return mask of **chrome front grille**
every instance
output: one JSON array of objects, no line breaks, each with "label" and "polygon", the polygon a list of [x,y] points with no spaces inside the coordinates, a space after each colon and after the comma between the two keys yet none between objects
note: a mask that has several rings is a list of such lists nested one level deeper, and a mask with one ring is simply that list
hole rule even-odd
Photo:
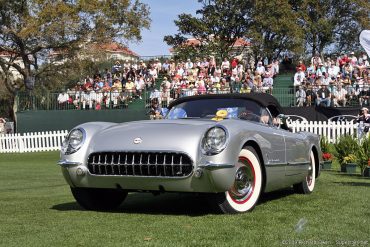
[{"label": "chrome front grille", "polygon": [[101,152],[90,154],[88,158],[88,169],[91,174],[98,175],[138,176],[153,177],[185,177],[190,175],[193,169],[193,163],[188,155],[181,153],[159,152]]}]

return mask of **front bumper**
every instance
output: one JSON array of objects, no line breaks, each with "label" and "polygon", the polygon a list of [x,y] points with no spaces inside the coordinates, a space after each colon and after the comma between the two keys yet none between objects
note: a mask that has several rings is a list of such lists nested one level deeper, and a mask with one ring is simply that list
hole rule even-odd
[{"label": "front bumper", "polygon": [[63,175],[68,184],[73,187],[109,188],[121,188],[126,190],[139,191],[160,191],[183,192],[199,192],[208,193],[223,192],[228,190],[234,182],[235,172],[235,164],[217,163],[208,161],[197,164],[191,174],[187,177],[156,177],[134,176],[108,175],[95,175],[90,173],[86,166],[78,162],[73,162],[66,160],[60,160],[58,163],[61,167]]}]

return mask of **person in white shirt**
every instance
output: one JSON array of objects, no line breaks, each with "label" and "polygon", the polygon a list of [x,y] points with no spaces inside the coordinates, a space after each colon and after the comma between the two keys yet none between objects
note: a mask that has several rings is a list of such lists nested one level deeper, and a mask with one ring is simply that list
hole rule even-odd
[{"label": "person in white shirt", "polygon": [[142,91],[143,91],[145,87],[145,83],[144,78],[145,77],[141,76],[139,77],[135,80],[135,84],[137,96],[139,96],[139,99],[142,99]]},{"label": "person in white shirt", "polygon": [[302,83],[305,77],[305,75],[301,68],[298,68],[298,71],[295,73],[294,78],[294,84],[292,84],[296,87],[300,86],[301,84],[302,86]]},{"label": "person in white shirt", "polygon": [[351,52],[350,54],[350,58],[349,59],[352,66],[354,66],[358,64],[358,60],[354,53],[355,52]]},{"label": "person in white shirt", "polygon": [[329,76],[328,73],[323,73],[323,77],[321,77],[321,83],[322,85],[326,85],[329,86],[329,84],[330,84],[332,80]]},{"label": "person in white shirt", "polygon": [[365,124],[369,124],[370,120],[370,116],[368,112],[369,112],[368,108],[364,107],[362,107],[360,111],[360,113],[357,118],[358,127],[357,131],[358,139],[361,140],[362,138],[362,137],[366,136],[367,132],[368,132],[369,128],[368,126],[365,126]]},{"label": "person in white shirt", "polygon": [[59,94],[57,99],[59,106],[61,109],[65,109],[67,106],[69,102],[68,103],[69,99],[69,96],[67,92],[65,91],[63,91],[63,92]]},{"label": "person in white shirt", "polygon": [[303,107],[306,100],[306,92],[304,88],[302,87],[304,86],[299,86],[299,90],[297,92],[296,90],[296,95],[295,95],[296,97],[297,107]]},{"label": "person in white shirt", "polygon": [[263,75],[265,72],[266,71],[264,65],[263,67],[262,62],[258,62],[257,66],[256,71],[259,75]]},{"label": "person in white shirt", "polygon": [[338,88],[334,94],[333,103],[335,107],[342,106],[346,106],[347,98],[346,98],[348,93],[346,89],[344,87],[343,89],[342,83],[339,83],[338,86]]},{"label": "person in white shirt", "polygon": [[149,72],[150,76],[154,78],[155,81],[158,77],[158,73],[155,67],[151,67],[149,70]]},{"label": "person in white shirt", "polygon": [[221,67],[222,71],[227,70],[231,69],[230,68],[230,62],[226,59],[228,58],[224,58],[224,60],[221,65]]},{"label": "person in white shirt", "polygon": [[187,61],[185,65],[185,68],[188,70],[193,68],[193,64],[190,59],[187,59]]}]

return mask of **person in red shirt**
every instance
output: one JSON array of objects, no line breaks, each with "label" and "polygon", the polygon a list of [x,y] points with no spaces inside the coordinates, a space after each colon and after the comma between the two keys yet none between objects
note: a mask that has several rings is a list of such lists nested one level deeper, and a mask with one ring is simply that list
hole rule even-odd
[{"label": "person in red shirt", "polygon": [[236,68],[238,64],[238,59],[236,58],[234,58],[231,63],[231,67],[234,68]]},{"label": "person in red shirt", "polygon": [[299,61],[299,62],[296,68],[297,72],[299,69],[300,68],[304,73],[306,71],[306,67],[304,63],[302,62],[304,61]]},{"label": "person in red shirt", "polygon": [[346,54],[345,53],[339,61],[340,67],[342,67],[348,63],[350,62],[350,60]]}]

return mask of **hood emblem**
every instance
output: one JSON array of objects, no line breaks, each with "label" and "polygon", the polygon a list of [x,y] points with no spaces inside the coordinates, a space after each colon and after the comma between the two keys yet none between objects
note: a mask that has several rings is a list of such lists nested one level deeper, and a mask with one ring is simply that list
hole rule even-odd
[{"label": "hood emblem", "polygon": [[133,144],[138,144],[142,143],[142,139],[138,137],[139,138],[135,138],[133,142],[135,143]]}]

